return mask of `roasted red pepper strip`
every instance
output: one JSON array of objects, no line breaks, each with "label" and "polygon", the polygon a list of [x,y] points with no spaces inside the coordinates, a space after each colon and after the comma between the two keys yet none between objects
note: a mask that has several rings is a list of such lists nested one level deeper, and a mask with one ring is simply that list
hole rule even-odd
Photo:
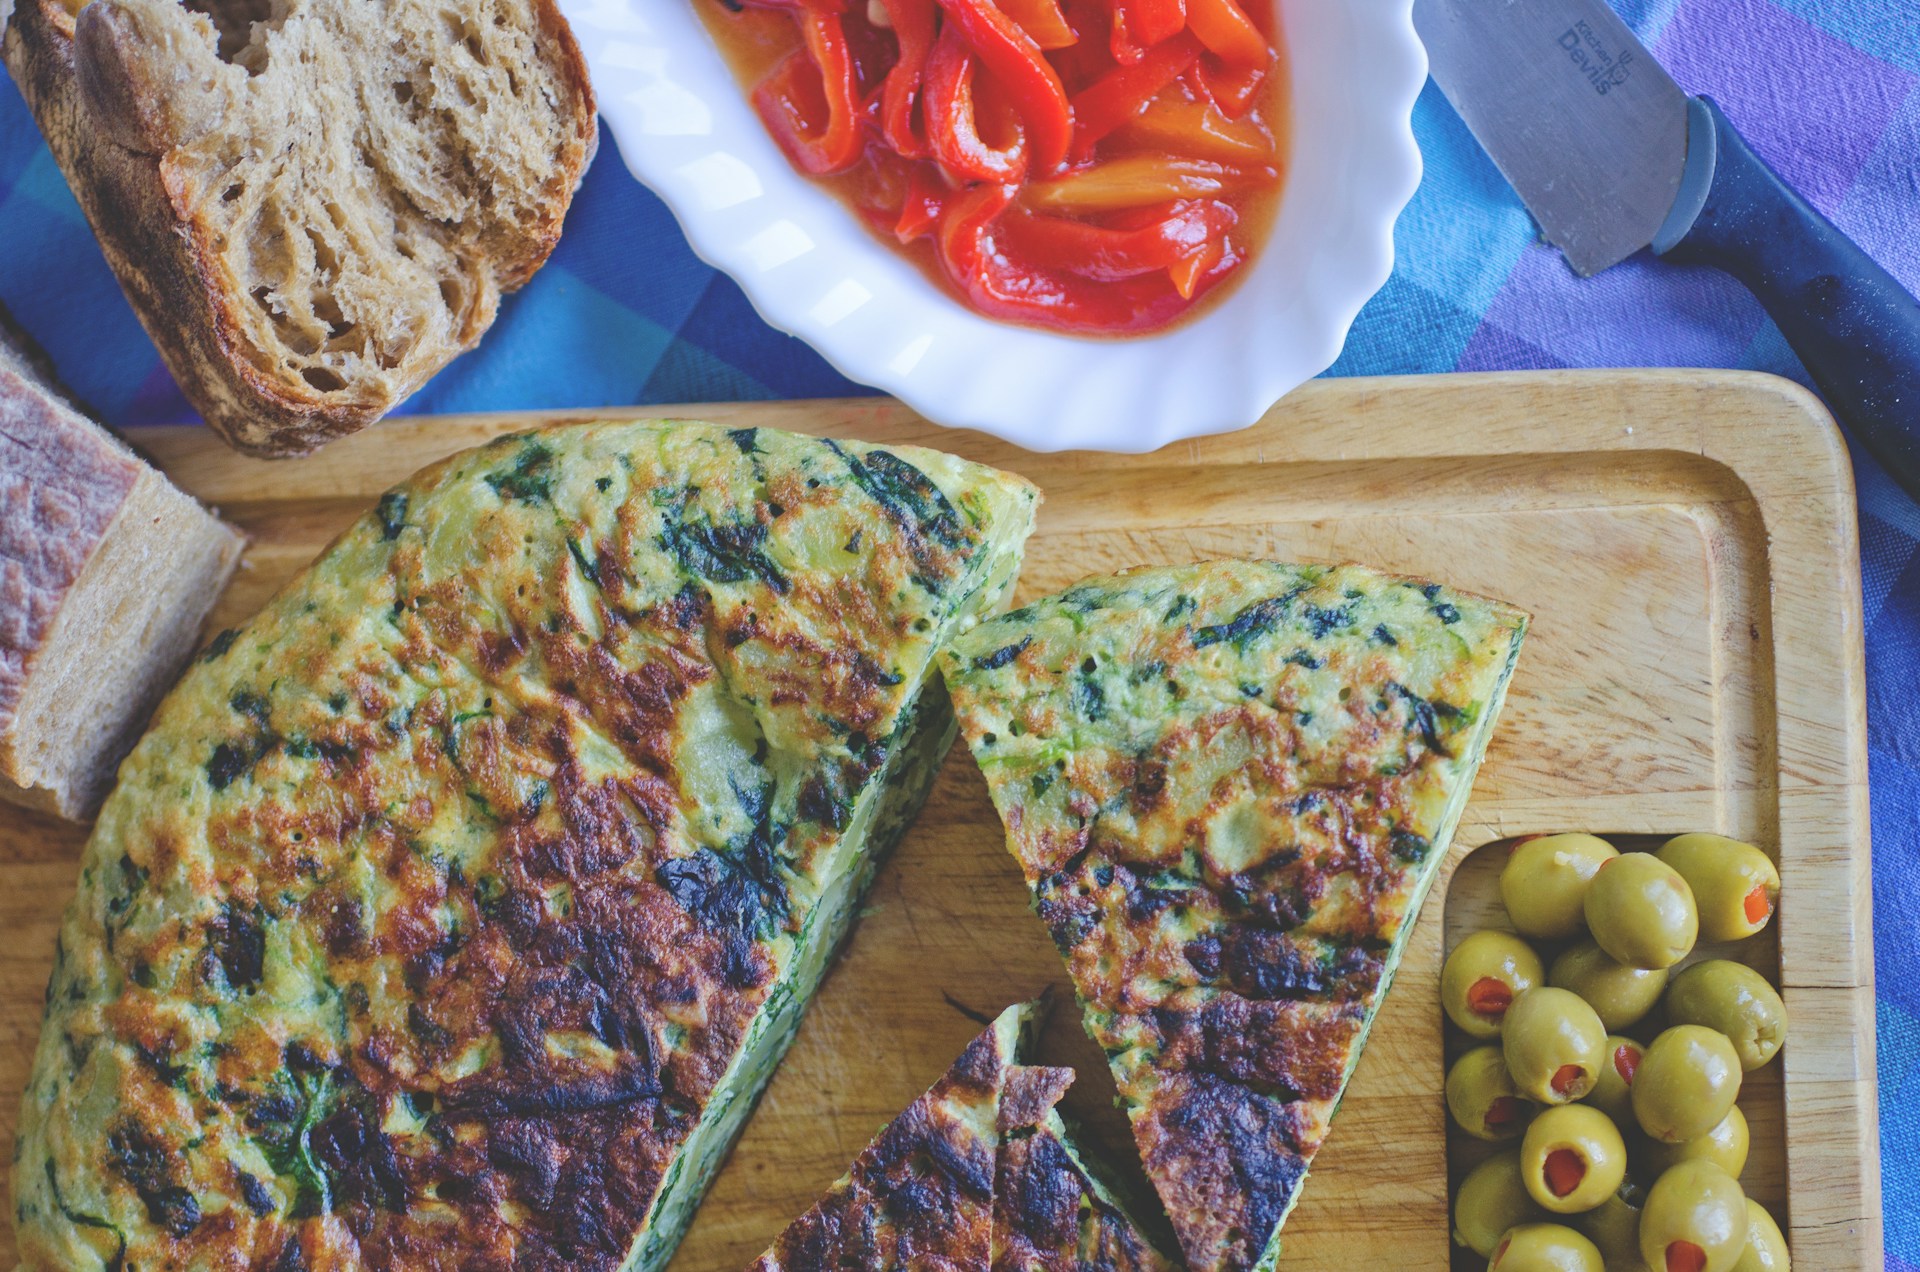
[{"label": "roasted red pepper strip", "polygon": [[1237,220],[1231,209],[1217,202],[1196,201],[1175,205],[1169,215],[1138,228],[1121,229],[1045,215],[1011,214],[1004,220],[1002,237],[1011,256],[1046,262],[1049,267],[1100,281],[1128,278],[1168,269],[1204,251],[1209,241],[1225,234]]},{"label": "roasted red pepper strip", "polygon": [[800,13],[805,12],[824,14],[842,14],[846,11],[847,0],[740,0],[746,7],[758,9]]},{"label": "roasted red pepper strip", "polygon": [[1071,46],[1052,52],[1048,60],[1060,76],[1070,95],[1090,84],[1112,68],[1114,61],[1108,47],[1112,15],[1104,0],[1063,0],[1062,13],[1076,40]]},{"label": "roasted red pepper strip", "polygon": [[1035,42],[1042,50],[1051,51],[1072,46],[1078,39],[1059,7],[1058,0],[998,0],[998,7],[1016,22]]},{"label": "roasted red pepper strip", "polygon": [[1200,90],[1230,119],[1239,119],[1245,116],[1258,99],[1259,95],[1269,76],[1270,63],[1249,67],[1230,66],[1210,54],[1200,59],[1194,74]]},{"label": "roasted red pepper strip", "polygon": [[1017,122],[1011,122],[1012,140],[998,149],[982,138],[975,87],[975,55],[963,38],[950,25],[943,29],[929,57],[926,71],[925,104],[931,155],[956,178],[999,184],[1023,180],[1027,169],[1026,135]]},{"label": "roasted red pepper strip", "polygon": [[794,16],[806,44],[778,65],[753,92],[754,104],[770,131],[797,166],[818,176],[844,171],[859,161],[865,149],[857,71],[840,16],[800,11]]},{"label": "roasted red pepper strip", "polygon": [[1132,66],[1118,66],[1072,99],[1074,121],[1073,152],[1078,159],[1088,158],[1099,141],[1141,112],[1157,94],[1198,60],[1201,50],[1196,38],[1186,32],[1153,48]]},{"label": "roasted red pepper strip", "polygon": [[1187,25],[1186,0],[1115,0],[1112,46],[1115,59],[1124,65],[1135,61],[1147,50],[1180,33]]},{"label": "roasted red pepper strip", "polygon": [[904,245],[929,234],[938,223],[952,195],[951,190],[928,165],[917,165],[909,176],[907,191],[899,217],[893,228],[897,241]]},{"label": "roasted red pepper strip", "polygon": [[1227,246],[1224,239],[1214,239],[1205,244],[1200,250],[1169,268],[1168,275],[1179,295],[1186,300],[1192,300],[1209,274],[1218,267],[1227,254]]},{"label": "roasted red pepper strip", "polygon": [[1187,0],[1187,25],[1207,48],[1231,65],[1248,66],[1264,64],[1270,55],[1267,39],[1233,0]]},{"label": "roasted red pepper strip", "polygon": [[998,81],[1023,119],[1032,147],[1032,167],[1043,175],[1057,169],[1065,159],[1072,136],[1072,121],[1067,95],[1058,76],[1033,38],[989,0],[938,0],[952,30],[957,31],[982,64]]},{"label": "roasted red pepper strip", "polygon": [[922,96],[926,63],[937,33],[938,15],[934,0],[883,0],[899,49],[898,60],[888,73],[882,87],[880,114],[881,129],[887,145],[907,159],[924,158],[930,153],[923,132],[915,126],[915,108]]},{"label": "roasted red pepper strip", "polygon": [[1005,239],[1003,217],[1016,192],[1016,187],[982,185],[956,196],[943,215],[934,243],[943,269],[976,310],[992,317],[1044,326],[1051,330],[1106,333],[1154,329],[1171,321],[1189,306],[1162,272],[1104,282],[1093,281],[1018,258]]},{"label": "roasted red pepper strip", "polygon": [[985,185],[959,192],[945,207],[936,239],[936,248],[943,261],[957,274],[972,273],[977,256],[989,245],[988,234],[994,222],[1008,209],[1017,193],[1017,187],[1012,185]]}]

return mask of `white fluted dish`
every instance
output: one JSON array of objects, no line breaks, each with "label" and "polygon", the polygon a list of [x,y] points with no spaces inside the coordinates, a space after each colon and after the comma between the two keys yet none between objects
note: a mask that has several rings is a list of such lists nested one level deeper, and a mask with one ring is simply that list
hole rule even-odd
[{"label": "white fluted dish", "polygon": [[698,255],[736,280],[765,321],[808,342],[848,378],[889,392],[939,424],[982,430],[1033,450],[1092,449],[1133,452],[1250,425],[1283,395],[1334,362],[1357,311],[1385,282],[1392,268],[1392,226],[1418,184],[1422,164],[1411,130],[1411,110],[1426,76],[1426,56],[1412,25],[1410,0],[1278,0],[1290,72],[1288,172],[1271,236],[1222,297],[1170,331],[1147,337],[1088,339],[992,321],[969,310],[868,230],[830,193],[793,169],[763,127],[696,15],[693,0],[562,0],[590,67],[603,116],[630,170],[668,204]]}]

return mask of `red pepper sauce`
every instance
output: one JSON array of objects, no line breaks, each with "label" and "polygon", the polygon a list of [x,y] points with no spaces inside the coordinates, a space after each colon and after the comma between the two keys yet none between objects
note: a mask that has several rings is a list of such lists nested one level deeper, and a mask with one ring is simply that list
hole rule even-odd
[{"label": "red pepper sauce", "polygon": [[1273,0],[692,0],[752,98],[755,108],[794,165],[827,185],[879,236],[900,248],[972,309],[996,319],[1085,335],[1131,335],[1161,330],[1188,315],[1244,265],[1272,225],[1284,168],[1285,62],[1274,31]]}]

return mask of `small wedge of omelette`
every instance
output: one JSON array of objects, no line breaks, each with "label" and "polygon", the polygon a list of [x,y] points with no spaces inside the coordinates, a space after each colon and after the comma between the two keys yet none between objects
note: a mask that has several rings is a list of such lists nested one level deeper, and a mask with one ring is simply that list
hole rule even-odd
[{"label": "small wedge of omelette", "polygon": [[1010,1136],[1002,1143],[996,1177],[991,1272],[1174,1272],[1178,1265],[1162,1253],[1137,1220],[1137,1213],[1106,1173],[1077,1144],[1057,1110],[1048,1109],[1045,1119],[1026,1132]]},{"label": "small wedge of omelette", "polygon": [[1296,1200],[1459,816],[1510,679],[1528,618],[1507,605],[1362,568],[1223,561],[1093,578],[972,629],[940,654],[960,727],[984,775],[1035,904],[1067,962],[1090,1034],[1107,1054],[1144,1161],[1192,1268],[1205,1272],[1272,1268],[1282,1225]]},{"label": "small wedge of omelette", "polygon": [[881,1132],[817,1203],[786,1229],[747,1272],[819,1272],[855,1268],[871,1272],[1169,1272],[1173,1266],[1157,1253],[1112,1194],[1087,1171],[1054,1107],[1073,1080],[1073,1070],[1023,1064],[1038,1015],[1037,1003],[1011,1006],[973,1040],[946,1074]]},{"label": "small wedge of omelette", "polygon": [[659,1269],[790,1037],[882,854],[912,815],[953,732],[931,659],[937,646],[991,611],[1014,577],[1037,497],[1022,480],[936,452],[685,423],[614,421],[506,437],[433,467],[390,492],[244,627],[219,634],[159,710],[98,820],[61,933],[19,1136],[13,1184],[21,1255],[27,1269],[571,1269]]}]

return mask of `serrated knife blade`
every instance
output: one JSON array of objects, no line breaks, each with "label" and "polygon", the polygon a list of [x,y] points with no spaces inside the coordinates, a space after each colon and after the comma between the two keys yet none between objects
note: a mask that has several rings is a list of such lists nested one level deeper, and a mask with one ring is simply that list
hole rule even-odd
[{"label": "serrated knife blade", "polygon": [[1651,243],[1673,208],[1687,160],[1688,97],[1603,0],[1415,0],[1414,23],[1429,53],[1433,77],[1534,216],[1546,237],[1582,277],[1603,270]]}]

